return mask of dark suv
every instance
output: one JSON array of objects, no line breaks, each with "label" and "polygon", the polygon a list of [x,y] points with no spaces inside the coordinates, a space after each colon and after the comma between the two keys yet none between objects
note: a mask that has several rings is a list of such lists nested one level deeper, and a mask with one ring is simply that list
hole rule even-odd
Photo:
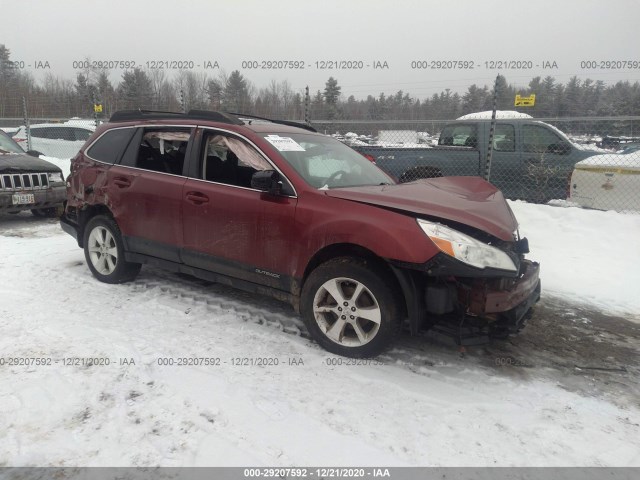
[{"label": "dark suv", "polygon": [[27,154],[4,132],[0,130],[0,212],[15,213],[29,209],[36,216],[53,217],[61,213],[61,208],[66,196],[63,174],[60,168],[53,164],[37,157],[39,152],[31,151]]},{"label": "dark suv", "polygon": [[195,111],[183,114],[137,111],[116,112],[107,124],[100,126],[73,160],[62,227],[83,247],[90,270],[101,282],[116,283],[132,280],[146,263],[289,301],[300,312],[313,338],[330,352],[352,357],[377,356],[406,324],[412,333],[431,327],[455,337],[460,344],[519,330],[540,295],[539,264],[524,259],[528,242],[518,237],[517,222],[499,190],[478,177],[443,177],[398,184],[366,158],[349,147],[302,124],[261,119],[245,115]]}]

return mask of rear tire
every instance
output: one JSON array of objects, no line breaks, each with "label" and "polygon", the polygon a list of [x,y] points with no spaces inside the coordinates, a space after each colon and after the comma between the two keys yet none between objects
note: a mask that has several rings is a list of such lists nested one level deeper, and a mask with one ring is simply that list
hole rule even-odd
[{"label": "rear tire", "polygon": [[113,284],[126,282],[134,279],[140,271],[141,264],[137,263],[127,262],[124,255],[124,247],[120,230],[115,221],[107,216],[99,215],[90,219],[85,228],[83,241],[85,256],[89,268],[94,276],[102,282]]},{"label": "rear tire", "polygon": [[399,333],[402,319],[398,292],[394,282],[382,280],[386,277],[384,270],[367,260],[350,257],[339,257],[323,264],[313,270],[303,286],[301,298],[301,310],[304,322],[313,338],[325,349],[332,353],[353,358],[361,358],[374,357],[388,348]]}]

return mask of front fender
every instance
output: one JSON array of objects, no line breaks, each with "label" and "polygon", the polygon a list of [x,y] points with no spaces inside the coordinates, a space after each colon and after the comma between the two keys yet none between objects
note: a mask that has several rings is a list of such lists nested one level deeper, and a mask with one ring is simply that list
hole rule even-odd
[{"label": "front fender", "polygon": [[[299,249],[293,275],[299,278],[303,276],[306,266],[316,253],[328,246],[339,244],[349,244],[359,246],[372,252],[380,258],[412,263],[421,263],[430,259],[438,253],[438,249],[421,230],[413,216],[388,209],[365,204],[358,202],[325,196],[318,200],[313,193],[300,197],[296,213],[296,224],[300,226],[298,243]],[[309,208],[313,202],[314,208]]]}]

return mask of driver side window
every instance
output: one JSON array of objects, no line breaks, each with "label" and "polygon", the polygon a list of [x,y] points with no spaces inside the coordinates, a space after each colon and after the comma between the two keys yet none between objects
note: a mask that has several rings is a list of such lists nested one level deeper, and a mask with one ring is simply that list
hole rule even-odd
[{"label": "driver side window", "polygon": [[255,172],[269,170],[273,170],[273,166],[253,147],[239,138],[214,132],[208,132],[204,135],[201,162],[201,178],[208,181],[247,188],[251,188],[251,178]]},{"label": "driver side window", "polygon": [[523,143],[525,152],[540,153],[550,153],[553,146],[564,145],[565,143],[558,135],[546,128],[534,125],[525,125],[523,128]]}]

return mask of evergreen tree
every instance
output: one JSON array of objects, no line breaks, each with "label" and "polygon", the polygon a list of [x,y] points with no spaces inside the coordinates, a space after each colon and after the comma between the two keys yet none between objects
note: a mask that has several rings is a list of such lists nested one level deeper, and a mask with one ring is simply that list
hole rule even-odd
[{"label": "evergreen tree", "polygon": [[325,85],[325,89],[323,95],[325,101],[327,105],[337,105],[339,99],[341,94],[341,88],[338,84],[337,80],[330,76]]},{"label": "evergreen tree", "polygon": [[209,79],[207,86],[207,92],[209,100],[210,107],[214,110],[220,110],[222,106],[223,100],[223,96],[224,88],[221,82],[214,79]]},{"label": "evergreen tree", "polygon": [[122,80],[118,87],[118,95],[120,104],[120,108],[128,109],[147,108],[152,108],[153,90],[151,81],[145,71],[139,68],[133,70],[125,71],[122,76]]},{"label": "evergreen tree", "polygon": [[311,102],[312,119],[318,120],[321,119],[326,119],[324,108],[324,98],[321,91],[319,89],[314,96]]},{"label": "evergreen tree", "polygon": [[479,88],[475,83],[469,87],[467,92],[462,96],[462,115],[466,114],[481,111],[484,107],[487,101],[489,94],[487,87]]},{"label": "evergreen tree", "polygon": [[234,70],[227,80],[224,88],[223,101],[224,107],[227,111],[234,112],[250,111],[251,107],[251,102],[248,82],[238,70]]}]

